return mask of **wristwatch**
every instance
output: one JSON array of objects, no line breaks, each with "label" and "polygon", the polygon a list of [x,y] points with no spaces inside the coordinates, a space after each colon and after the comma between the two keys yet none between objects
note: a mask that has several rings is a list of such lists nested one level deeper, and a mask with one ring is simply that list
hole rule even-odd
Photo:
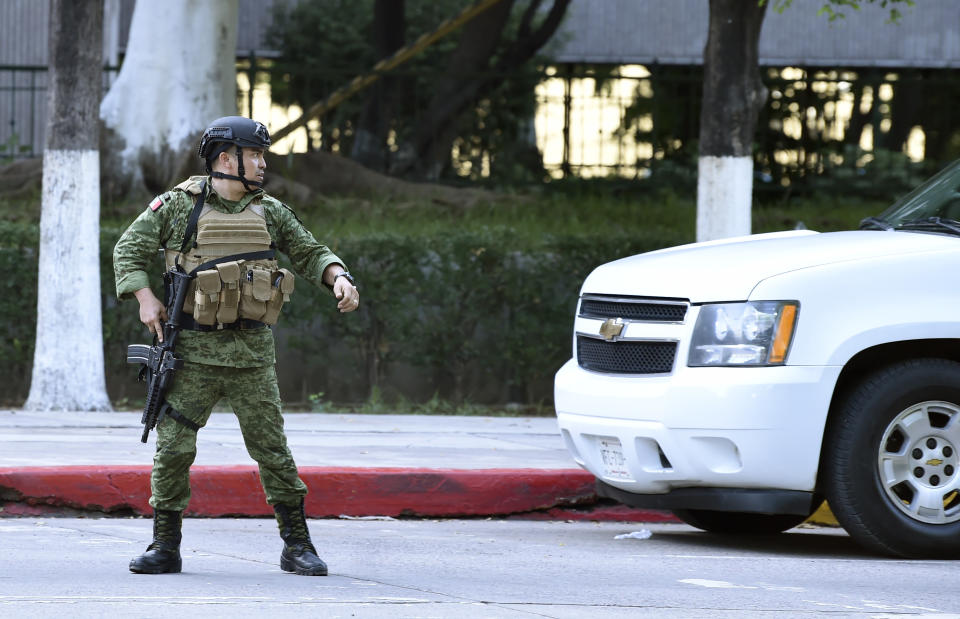
[{"label": "wristwatch", "polygon": [[341,277],[345,277],[352,285],[356,286],[355,280],[349,272],[345,271],[335,275],[334,280],[334,284],[337,278]]}]

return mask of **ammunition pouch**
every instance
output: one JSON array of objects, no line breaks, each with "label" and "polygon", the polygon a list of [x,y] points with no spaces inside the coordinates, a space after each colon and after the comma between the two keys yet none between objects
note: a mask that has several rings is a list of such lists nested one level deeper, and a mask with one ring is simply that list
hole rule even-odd
[{"label": "ammunition pouch", "polygon": [[233,323],[237,320],[240,296],[241,261],[233,261],[216,265],[216,269],[221,283],[221,287],[219,299],[219,306],[216,317],[216,322],[223,324]]},{"label": "ammunition pouch", "polygon": [[289,301],[294,289],[295,275],[286,268],[275,269],[263,264],[275,261],[251,261],[239,260],[218,264],[213,268],[197,272],[186,297],[193,302],[184,304],[184,312],[193,318],[195,324],[208,326],[229,324],[241,320],[257,321],[270,325],[277,324],[284,303]]},{"label": "ammunition pouch", "polygon": [[271,277],[272,283],[270,290],[270,297],[267,302],[266,312],[261,320],[268,324],[276,324],[281,310],[284,304],[289,300],[294,288],[294,275],[287,269],[282,268],[273,273]]}]

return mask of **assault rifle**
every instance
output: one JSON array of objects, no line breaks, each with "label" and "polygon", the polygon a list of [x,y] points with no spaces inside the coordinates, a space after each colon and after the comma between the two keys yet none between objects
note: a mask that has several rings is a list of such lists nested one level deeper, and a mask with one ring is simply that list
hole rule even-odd
[{"label": "assault rifle", "polygon": [[171,383],[172,376],[175,370],[182,368],[184,361],[174,355],[177,336],[180,330],[180,318],[188,287],[193,276],[176,266],[164,273],[165,296],[168,301],[167,309],[169,320],[163,324],[163,342],[158,342],[155,336],[153,345],[134,344],[128,346],[127,362],[143,364],[138,378],[147,382],[147,397],[141,421],[144,426],[141,442],[146,443],[150,432],[163,417],[168,407],[165,401],[165,395]]}]

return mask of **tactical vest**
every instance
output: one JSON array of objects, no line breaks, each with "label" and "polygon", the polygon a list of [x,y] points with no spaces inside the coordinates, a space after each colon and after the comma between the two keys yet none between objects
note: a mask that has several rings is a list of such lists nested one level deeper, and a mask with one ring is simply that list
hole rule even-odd
[{"label": "tactical vest", "polygon": [[[294,276],[288,269],[278,269],[277,262],[272,256],[273,243],[267,228],[263,204],[251,203],[238,213],[232,214],[221,212],[208,205],[203,205],[196,223],[196,240],[188,250],[165,249],[166,267],[170,269],[178,265],[189,273],[195,272],[182,309],[200,325],[224,325],[234,323],[239,319],[259,321],[271,325],[277,322],[283,304],[289,300],[294,288]],[[196,197],[199,205],[203,177],[192,177],[176,187]],[[272,257],[248,259],[242,254],[268,254]]]}]

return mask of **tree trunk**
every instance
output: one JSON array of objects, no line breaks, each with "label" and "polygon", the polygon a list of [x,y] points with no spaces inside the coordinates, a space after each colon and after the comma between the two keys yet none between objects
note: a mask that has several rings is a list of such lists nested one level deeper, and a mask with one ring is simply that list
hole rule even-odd
[{"label": "tree trunk", "polygon": [[[387,170],[389,153],[387,143],[402,81],[398,76],[386,75],[371,87],[360,116],[352,151],[351,158],[369,168],[381,172]],[[378,59],[388,58],[405,45],[405,0],[376,0],[374,12],[372,42]]]},{"label": "tree trunk", "polygon": [[739,0],[710,0],[709,34],[704,53],[704,86],[701,118],[697,196],[697,240],[701,241],[750,234],[753,166],[752,147],[759,112],[768,95],[758,70],[758,43],[767,3]]},{"label": "tree trunk", "polygon": [[390,172],[401,175],[417,169],[419,176],[434,181],[450,161],[451,147],[456,135],[461,117],[477,100],[498,88],[503,81],[503,74],[512,71],[532,58],[554,34],[562,21],[570,0],[555,0],[537,27],[533,28],[533,20],[540,12],[541,0],[531,0],[521,19],[516,39],[510,42],[492,65],[490,60],[495,52],[514,1],[496,5],[465,27],[458,46],[451,59],[449,75],[437,89],[429,107],[416,131],[412,142],[404,145],[401,155]]},{"label": "tree trunk", "polygon": [[100,101],[102,73],[102,0],[52,0],[50,14],[48,116],[43,164],[40,233],[36,345],[27,410],[111,410],[105,386],[99,267],[99,215],[100,193],[98,105]]},{"label": "tree trunk", "polygon": [[134,9],[125,60],[117,78],[101,104],[100,116],[104,123],[105,193],[112,197],[140,192],[158,193],[200,166],[196,154],[197,141],[203,129],[215,118],[236,113],[236,71],[235,66],[238,7],[237,2],[198,2],[191,0],[169,0],[162,2],[137,2]]},{"label": "tree trunk", "polygon": [[457,47],[449,59],[447,71],[436,86],[431,101],[414,138],[417,155],[414,161],[419,176],[432,181],[437,180],[445,167],[449,165],[451,148],[458,128],[456,122],[462,110],[449,105],[464,89],[465,82],[482,80],[478,75],[488,69],[491,57],[496,49],[511,12],[514,0],[503,0],[464,26]]}]

